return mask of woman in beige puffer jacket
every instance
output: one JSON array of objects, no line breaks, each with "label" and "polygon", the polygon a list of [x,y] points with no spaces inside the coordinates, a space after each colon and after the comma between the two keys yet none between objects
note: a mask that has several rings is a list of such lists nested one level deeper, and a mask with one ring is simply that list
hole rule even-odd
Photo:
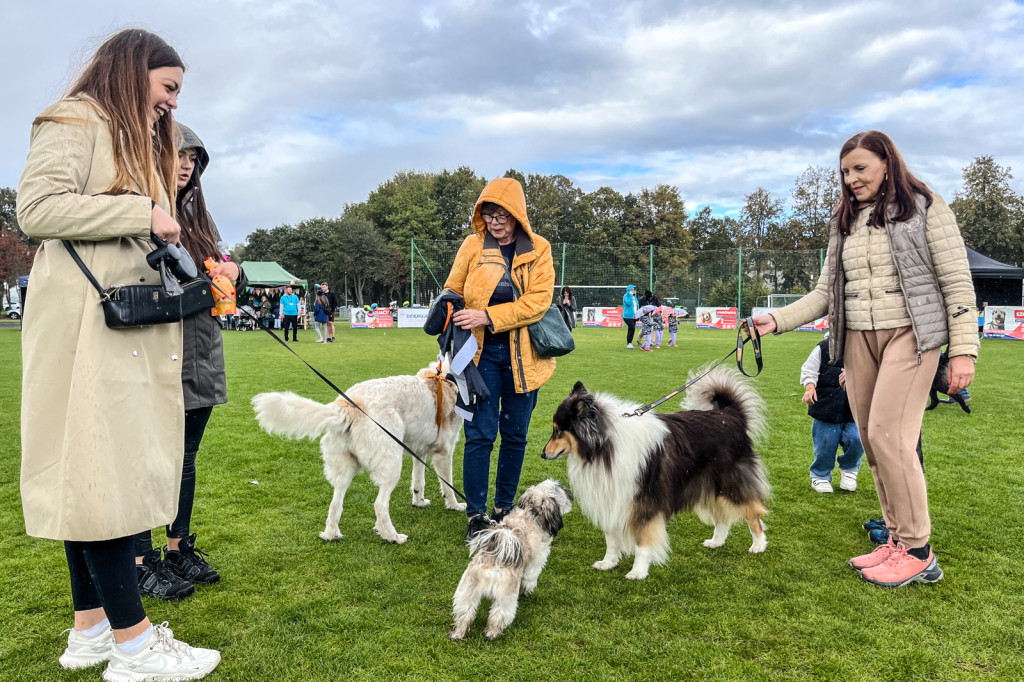
[{"label": "woman in beige puffer jacket", "polygon": [[752,320],[761,333],[789,331],[828,312],[831,332],[830,357],[844,359],[850,403],[873,474],[891,540],[870,553],[849,560],[865,581],[894,588],[913,582],[935,583],[943,574],[929,545],[930,525],[925,480],[916,452],[928,390],[936,370],[941,346],[949,343],[949,392],[951,396],[971,384],[978,351],[974,292],[963,242],[951,209],[910,172],[891,139],[879,131],[867,131],[848,140],[840,150],[843,196],[831,222],[827,260],[815,289],[795,303]]}]

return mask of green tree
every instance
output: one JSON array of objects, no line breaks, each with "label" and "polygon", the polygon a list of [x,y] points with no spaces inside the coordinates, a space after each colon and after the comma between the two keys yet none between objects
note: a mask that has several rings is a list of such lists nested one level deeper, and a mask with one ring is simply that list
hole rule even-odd
[{"label": "green tree", "polygon": [[609,187],[602,187],[592,192],[587,194],[580,200],[581,212],[585,211],[589,226],[580,243],[590,245],[611,246],[622,246],[624,227],[624,218],[627,206],[625,199],[621,194]]},{"label": "green tree", "polygon": [[963,169],[964,186],[957,192],[951,205],[966,244],[980,253],[998,260],[1019,263],[1024,262],[1024,200],[1009,186],[1012,177],[1011,168],[998,165],[992,156],[980,156]]},{"label": "green tree", "polygon": [[738,222],[728,216],[720,217],[713,216],[711,206],[701,208],[689,223],[689,230],[692,237],[692,248],[698,251],[728,249],[735,246],[734,237],[738,230]]},{"label": "green tree", "polygon": [[466,166],[460,166],[454,171],[444,170],[434,177],[433,196],[440,228],[440,238],[446,240],[461,240],[469,233],[471,216],[477,199],[486,183],[485,179],[477,176],[473,170]]},{"label": "green tree", "polygon": [[412,171],[399,171],[389,180],[379,185],[367,198],[365,205],[365,214],[388,242],[407,249],[411,238],[424,239],[442,239],[442,226],[434,191],[434,175]]},{"label": "green tree", "polygon": [[841,198],[841,189],[837,171],[833,168],[809,166],[797,179],[791,192],[793,200],[789,230],[793,248],[806,249],[818,249],[827,247],[828,235],[828,223]]},{"label": "green tree", "polygon": [[574,211],[575,205],[583,195],[582,191],[574,186],[571,180],[563,175],[529,174],[526,179],[525,191],[528,215],[531,227],[535,232],[553,242],[578,241],[576,232],[580,232],[575,223],[576,215]]},{"label": "green tree", "polygon": [[784,214],[784,200],[773,195],[767,188],[760,187],[745,197],[745,202],[740,214],[740,233],[738,241],[739,246],[758,248],[779,248],[776,244],[784,232],[781,228]]},{"label": "green tree", "polygon": [[353,289],[357,306],[364,306],[364,296],[379,279],[395,272],[392,261],[399,249],[389,244],[372,222],[364,218],[356,216],[344,216],[337,221],[330,245],[335,257],[334,265],[336,272],[346,276]]}]

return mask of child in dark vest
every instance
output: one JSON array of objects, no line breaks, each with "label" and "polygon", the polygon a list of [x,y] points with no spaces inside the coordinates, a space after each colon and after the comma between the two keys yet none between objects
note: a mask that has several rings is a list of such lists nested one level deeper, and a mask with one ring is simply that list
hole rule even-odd
[{"label": "child in dark vest", "polygon": [[806,388],[802,401],[808,405],[808,414],[813,418],[812,435],[814,458],[810,468],[811,486],[818,493],[832,493],[832,470],[836,466],[838,449],[841,445],[844,453],[838,457],[840,472],[840,489],[851,492],[857,490],[857,477],[863,452],[858,430],[853,418],[845,390],[840,386],[840,375],[844,371],[842,359],[835,364],[829,364],[828,336],[814,347],[801,369],[800,382]]}]

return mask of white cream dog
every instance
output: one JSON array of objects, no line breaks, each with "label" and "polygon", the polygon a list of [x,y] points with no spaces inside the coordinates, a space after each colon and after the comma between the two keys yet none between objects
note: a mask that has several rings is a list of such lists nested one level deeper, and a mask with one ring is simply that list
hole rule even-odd
[{"label": "white cream dog", "polygon": [[539,576],[549,556],[552,539],[563,526],[562,516],[572,509],[572,494],[555,479],[549,479],[526,490],[503,522],[481,532],[470,542],[470,552],[473,558],[463,575],[453,598],[454,629],[449,633],[452,639],[463,640],[475,617],[481,599],[486,597],[492,601],[485,636],[490,639],[498,637],[515,618],[519,594],[530,594],[535,590]]},{"label": "white cream dog", "polygon": [[[361,411],[341,397],[326,406],[290,392],[257,394],[251,401],[260,426],[269,433],[294,438],[320,438],[325,477],[335,487],[321,539],[330,541],[342,538],[339,526],[345,494],[356,473],[365,469],[379,489],[374,505],[376,519],[374,530],[386,541],[402,545],[408,535],[397,533],[389,513],[390,496],[401,478],[404,450]],[[463,421],[454,411],[457,387],[448,380],[438,382],[433,367],[421,370],[416,376],[397,376],[369,380],[356,384],[345,393],[363,409],[426,461],[431,461],[439,477],[451,482],[453,453]],[[424,497],[425,466],[413,459],[412,501],[413,507],[425,507],[431,502]],[[454,492],[442,483],[441,490],[447,510],[465,510],[465,504],[457,502]],[[439,425],[437,399],[439,385],[442,397]]]}]

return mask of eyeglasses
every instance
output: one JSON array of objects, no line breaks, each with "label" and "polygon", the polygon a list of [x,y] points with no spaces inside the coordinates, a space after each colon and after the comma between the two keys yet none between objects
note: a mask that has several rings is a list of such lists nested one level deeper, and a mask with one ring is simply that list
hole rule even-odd
[{"label": "eyeglasses", "polygon": [[491,223],[506,224],[511,216],[511,214],[481,214],[482,219],[487,223]]}]

